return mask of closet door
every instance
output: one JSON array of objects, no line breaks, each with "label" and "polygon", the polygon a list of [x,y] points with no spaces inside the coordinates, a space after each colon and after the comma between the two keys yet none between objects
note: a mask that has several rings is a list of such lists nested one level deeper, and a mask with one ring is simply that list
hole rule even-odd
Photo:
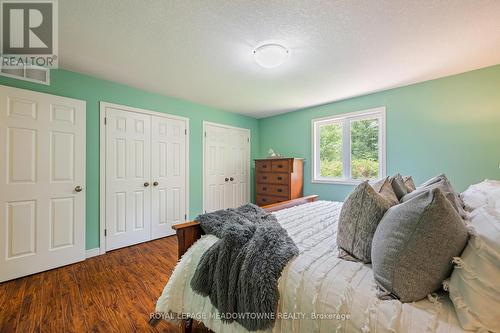
[{"label": "closet door", "polygon": [[106,113],[107,122],[106,133],[106,250],[110,250],[131,245],[150,240],[151,214],[151,179],[150,174],[151,164],[151,116],[139,113],[131,112],[113,108],[107,108]]},{"label": "closet door", "polygon": [[85,102],[26,90],[0,86],[0,282],[39,272],[83,260],[85,255]]},{"label": "closet door", "polygon": [[152,238],[154,239],[171,235],[175,233],[171,226],[185,221],[186,217],[186,157],[186,144],[187,130],[185,121],[166,117],[152,116],[152,186]]},{"label": "closet door", "polygon": [[230,204],[226,201],[229,197],[228,189],[229,190],[228,164],[227,162],[229,149],[227,143],[229,139],[228,133],[226,128],[210,124],[204,124],[204,131],[205,140],[204,151],[204,207],[205,213],[227,208]]},{"label": "closet door", "polygon": [[209,212],[221,209],[233,208],[249,202],[249,193],[248,180],[250,162],[249,157],[249,131],[245,129],[240,129],[209,123],[205,123],[204,128],[205,141],[204,150],[204,211]]},{"label": "closet door", "polygon": [[238,207],[249,202],[249,168],[250,164],[249,153],[249,134],[248,130],[234,129],[229,129],[230,140],[228,141],[229,147],[228,163],[230,179],[229,184],[230,186],[228,207]]}]

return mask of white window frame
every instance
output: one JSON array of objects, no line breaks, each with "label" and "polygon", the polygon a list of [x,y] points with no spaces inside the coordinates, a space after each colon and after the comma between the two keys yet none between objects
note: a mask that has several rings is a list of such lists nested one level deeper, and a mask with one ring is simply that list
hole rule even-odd
[{"label": "white window frame", "polygon": [[[312,147],[312,169],[311,182],[314,183],[340,184],[355,185],[360,183],[364,180],[352,179],[351,170],[351,135],[350,130],[352,121],[356,121],[368,119],[378,119],[379,123],[379,139],[378,143],[379,151],[379,179],[386,177],[386,107],[376,107],[378,108],[369,109],[361,111],[335,115],[327,117],[312,119],[311,123]],[[333,123],[338,123],[342,124],[342,150],[343,176],[340,178],[324,177],[320,176],[320,146],[319,127],[322,125],[332,124]]]}]

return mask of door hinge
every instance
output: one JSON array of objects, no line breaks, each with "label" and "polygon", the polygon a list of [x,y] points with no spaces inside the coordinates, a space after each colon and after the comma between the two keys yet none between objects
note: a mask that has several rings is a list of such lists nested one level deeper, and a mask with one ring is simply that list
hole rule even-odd
[{"label": "door hinge", "polygon": [[207,132],[204,132],[204,136],[206,139],[207,136]]},{"label": "door hinge", "polygon": [[107,117],[105,117],[104,120],[104,125],[108,124],[107,123]]},{"label": "door hinge", "polygon": [[249,138],[247,138],[247,142],[249,143]]},{"label": "door hinge", "polygon": [[107,229],[105,229],[104,231],[104,235],[106,238],[107,234]]},{"label": "door hinge", "polygon": [[187,219],[187,215],[186,213],[184,217],[185,219],[186,221]]},{"label": "door hinge", "polygon": [[185,129],[185,135],[187,135],[187,129]]}]

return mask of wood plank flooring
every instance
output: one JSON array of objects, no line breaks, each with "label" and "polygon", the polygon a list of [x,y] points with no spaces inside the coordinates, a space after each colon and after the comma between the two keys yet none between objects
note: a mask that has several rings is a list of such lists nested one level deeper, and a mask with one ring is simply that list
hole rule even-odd
[{"label": "wood plank flooring", "polygon": [[[89,332],[181,332],[179,327],[163,321],[154,328],[148,325],[149,315],[154,310],[156,302],[173,270],[177,261],[177,242],[174,236],[109,252],[104,255],[88,259],[82,262],[7,282],[0,284],[0,333],[11,333],[48,332],[52,333]],[[194,326],[193,332],[207,332],[206,328]]]}]

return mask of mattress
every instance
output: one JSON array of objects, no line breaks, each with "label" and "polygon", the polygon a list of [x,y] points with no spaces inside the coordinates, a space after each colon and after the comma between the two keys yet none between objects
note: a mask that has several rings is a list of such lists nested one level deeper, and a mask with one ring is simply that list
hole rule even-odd
[{"label": "mattress", "polygon": [[[426,299],[417,302],[404,304],[396,300],[379,300],[376,296],[377,291],[370,265],[342,260],[337,257],[338,252],[336,242],[337,223],[342,203],[336,202],[318,201],[283,210],[273,213],[295,242],[299,248],[300,254],[286,265],[279,282],[280,298],[275,325],[269,332],[435,332],[463,332],[459,324],[452,304],[446,293],[432,294]],[[228,324],[221,320],[222,316],[207,298],[194,293],[189,284],[199,261],[204,252],[218,239],[211,235],[205,235],[192,246],[180,260],[157,303],[156,311],[168,314],[165,318],[174,321],[182,315],[196,319],[215,332],[247,332],[242,326],[235,322]]]}]

